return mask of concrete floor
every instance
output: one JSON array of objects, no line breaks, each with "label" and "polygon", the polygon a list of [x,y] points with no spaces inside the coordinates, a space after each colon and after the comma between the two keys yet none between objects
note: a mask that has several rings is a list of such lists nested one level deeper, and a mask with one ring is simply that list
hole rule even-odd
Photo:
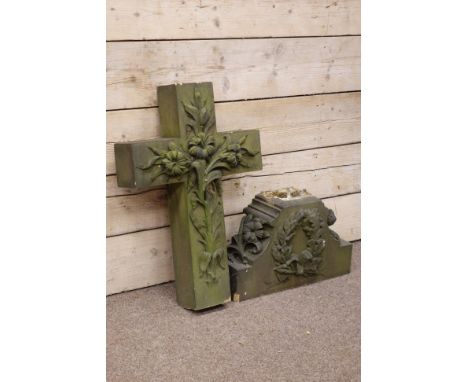
[{"label": "concrete floor", "polygon": [[194,381],[200,382],[221,381],[270,381],[293,382],[308,381],[352,382],[360,380],[360,241],[354,244],[352,274],[322,282],[238,303],[230,303],[218,308],[198,313],[185,310],[176,304],[174,282],[107,297],[107,382]]}]

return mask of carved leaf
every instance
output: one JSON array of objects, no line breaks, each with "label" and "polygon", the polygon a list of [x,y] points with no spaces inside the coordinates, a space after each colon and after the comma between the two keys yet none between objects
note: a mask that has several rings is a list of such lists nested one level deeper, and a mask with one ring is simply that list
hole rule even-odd
[{"label": "carved leaf", "polygon": [[183,102],[183,106],[186,113],[188,117],[194,121],[197,121],[197,117],[199,112],[197,108],[194,106],[188,103]]},{"label": "carved leaf", "polygon": [[215,251],[214,255],[214,259],[216,260],[218,266],[222,268],[223,269],[225,269],[225,267],[223,263],[224,255],[224,249],[220,248],[219,248]]},{"label": "carved leaf", "polygon": [[199,260],[200,268],[201,272],[204,273],[207,271],[211,258],[211,254],[208,252],[204,251],[201,255]]},{"label": "carved leaf", "polygon": [[159,157],[162,155],[160,150],[157,149],[150,146],[148,146],[149,150],[153,152],[153,154]]},{"label": "carved leaf", "polygon": [[212,182],[217,179],[221,179],[222,175],[222,172],[218,170],[213,170],[215,171],[211,171],[206,178],[206,183],[208,184]]},{"label": "carved leaf", "polygon": [[156,179],[157,178],[162,175],[163,171],[159,169],[158,169],[152,173],[150,178],[151,182],[154,182]]},{"label": "carved leaf", "polygon": [[147,170],[158,164],[160,164],[161,160],[161,158],[159,157],[152,157],[149,162],[145,165],[144,166],[140,166],[139,169],[143,170]]}]

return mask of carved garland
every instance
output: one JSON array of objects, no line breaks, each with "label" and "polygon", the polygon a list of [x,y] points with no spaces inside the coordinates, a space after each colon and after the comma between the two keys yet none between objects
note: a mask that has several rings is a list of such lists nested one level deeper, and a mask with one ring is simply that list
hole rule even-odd
[{"label": "carved garland", "polygon": [[[325,240],[323,236],[326,223],[322,218],[317,207],[310,209],[301,209],[287,219],[278,233],[277,240],[273,246],[272,253],[276,266],[274,269],[280,281],[285,281],[292,275],[308,277],[319,274],[319,269],[322,259],[322,253],[325,246]],[[300,227],[307,237],[307,247],[299,254],[293,253],[291,242],[296,233]]]},{"label": "carved garland", "polygon": [[224,243],[225,238],[220,236],[220,228],[224,222],[219,220],[223,217],[221,200],[222,196],[220,182],[223,170],[229,170],[241,166],[246,166],[243,156],[255,156],[259,152],[253,152],[244,146],[247,135],[234,140],[228,136],[216,136],[214,129],[215,122],[213,107],[209,106],[198,90],[194,90],[193,100],[181,101],[187,118],[186,129],[188,138],[182,143],[178,144],[171,142],[168,146],[168,150],[160,150],[147,146],[154,155],[148,164],[140,169],[147,171],[152,171],[152,180],[163,174],[169,177],[179,178],[186,174],[188,177],[187,185],[191,201],[190,220],[198,235],[198,242],[204,247],[199,262],[200,277],[205,278],[208,283],[218,281],[220,268],[225,270],[225,245],[219,247],[219,243]]}]

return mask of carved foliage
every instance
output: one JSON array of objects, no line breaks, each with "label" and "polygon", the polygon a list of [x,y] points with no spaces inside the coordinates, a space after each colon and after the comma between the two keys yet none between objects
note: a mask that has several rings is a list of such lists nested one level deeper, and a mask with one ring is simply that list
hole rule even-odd
[{"label": "carved foliage", "polygon": [[[333,225],[336,221],[336,217],[333,210],[332,209],[328,209],[327,221],[327,225],[329,226]],[[340,238],[338,234],[332,230],[331,229],[329,230],[332,239],[338,242],[340,242]]]},{"label": "carved foliage", "polygon": [[[277,235],[276,241],[273,246],[272,251],[272,255],[276,265],[274,269],[280,281],[285,281],[291,275],[310,277],[318,274],[320,265],[322,260],[322,253],[326,243],[323,237],[326,223],[321,216],[318,208],[313,208],[309,209],[302,209],[291,215],[284,223]],[[292,241],[298,229],[302,229],[306,237],[307,243],[306,247],[301,253],[293,253]]]},{"label": "carved foliage", "polygon": [[138,167],[142,170],[150,171],[151,177],[151,181],[154,181],[158,176],[165,175],[169,177],[179,177],[186,174],[190,170],[191,156],[186,151],[183,146],[174,142],[170,142],[168,146],[168,150],[162,150],[149,146],[147,147],[154,155],[146,165]]},{"label": "carved foliage", "polygon": [[259,153],[251,151],[244,144],[248,135],[235,138],[215,132],[215,120],[213,106],[203,97],[196,87],[193,98],[182,102],[186,117],[186,139],[170,143],[167,150],[158,150],[150,146],[147,147],[154,155],[145,166],[139,168],[144,171],[150,171],[152,181],[163,174],[169,177],[177,177],[185,179],[190,197],[190,209],[189,214],[192,225],[198,235],[198,242],[203,248],[199,260],[200,277],[204,278],[208,283],[218,281],[220,269],[225,269],[225,243],[222,201],[220,180],[224,172],[240,166],[247,166],[244,160],[244,156],[254,156]]},{"label": "carved foliage", "polygon": [[261,253],[268,243],[270,236],[268,229],[271,225],[262,219],[251,214],[248,214],[243,217],[240,224],[239,233],[232,237],[231,243],[228,247],[228,256],[231,261],[236,262],[240,262],[247,264],[253,260],[255,256]]}]

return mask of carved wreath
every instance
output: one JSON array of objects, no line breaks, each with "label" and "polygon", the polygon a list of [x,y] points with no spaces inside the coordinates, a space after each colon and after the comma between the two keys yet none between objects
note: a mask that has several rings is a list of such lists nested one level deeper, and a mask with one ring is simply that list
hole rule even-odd
[{"label": "carved wreath", "polygon": [[[318,274],[320,265],[322,260],[322,253],[325,247],[325,240],[323,236],[326,223],[320,215],[318,208],[301,209],[289,217],[284,223],[277,236],[277,240],[274,244],[272,250],[272,255],[276,266],[274,269],[280,281],[286,281],[290,275],[310,277]],[[291,244],[294,237],[298,229],[302,229],[306,236],[307,240],[307,244],[305,249],[299,253],[294,253]]]}]

